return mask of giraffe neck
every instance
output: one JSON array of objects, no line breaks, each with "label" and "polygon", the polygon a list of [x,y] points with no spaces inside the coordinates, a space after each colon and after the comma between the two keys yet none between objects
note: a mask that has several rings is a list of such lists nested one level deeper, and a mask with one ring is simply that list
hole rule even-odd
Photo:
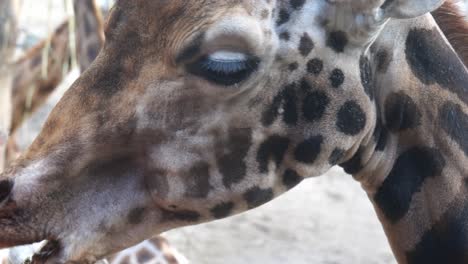
[{"label": "giraffe neck", "polygon": [[430,15],[410,21],[390,21],[385,34],[379,37],[369,50],[368,60],[364,58],[361,64],[370,80],[377,80],[368,83],[375,85],[376,107],[378,115],[373,139],[361,146],[354,158],[342,165],[346,171],[354,175],[363,185],[374,205],[396,255],[400,263],[468,263],[468,225],[465,221],[468,217],[468,171],[466,167],[468,161],[468,71],[434,23]]}]

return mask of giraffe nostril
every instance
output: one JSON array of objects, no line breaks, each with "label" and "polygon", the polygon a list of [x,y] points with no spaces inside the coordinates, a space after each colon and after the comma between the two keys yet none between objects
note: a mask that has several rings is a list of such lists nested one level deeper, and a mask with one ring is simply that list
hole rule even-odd
[{"label": "giraffe nostril", "polygon": [[0,181],[0,203],[6,199],[10,194],[13,187],[13,182],[10,180],[4,180]]}]

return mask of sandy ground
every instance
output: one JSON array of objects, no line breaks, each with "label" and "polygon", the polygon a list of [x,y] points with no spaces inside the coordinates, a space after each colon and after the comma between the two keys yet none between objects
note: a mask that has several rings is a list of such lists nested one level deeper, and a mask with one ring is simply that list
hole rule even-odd
[{"label": "sandy ground", "polygon": [[[386,264],[395,263],[386,239],[370,202],[358,183],[338,168],[334,168],[324,176],[304,181],[301,185],[275,200],[257,209],[228,219],[201,225],[174,230],[165,234],[172,244],[194,264],[234,264],[257,263],[280,264],[288,263],[301,264]],[[37,1],[31,9],[32,0],[24,0],[22,21],[27,21],[22,25],[43,25],[28,29],[28,31],[41,37],[64,18],[62,1],[52,0],[52,11],[48,11],[45,1]],[[75,70],[62,87],[20,132],[21,142],[24,148],[31,142],[47,114],[69,85],[79,75]]]}]

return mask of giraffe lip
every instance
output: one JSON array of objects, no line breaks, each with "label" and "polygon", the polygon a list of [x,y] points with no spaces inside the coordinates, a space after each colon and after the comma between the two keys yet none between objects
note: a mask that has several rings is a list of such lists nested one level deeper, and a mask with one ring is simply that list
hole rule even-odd
[{"label": "giraffe lip", "polygon": [[55,240],[50,240],[41,248],[39,252],[34,255],[33,255],[32,259],[30,263],[33,264],[45,264],[47,261],[56,256],[61,252],[62,248],[61,244],[59,241]]}]

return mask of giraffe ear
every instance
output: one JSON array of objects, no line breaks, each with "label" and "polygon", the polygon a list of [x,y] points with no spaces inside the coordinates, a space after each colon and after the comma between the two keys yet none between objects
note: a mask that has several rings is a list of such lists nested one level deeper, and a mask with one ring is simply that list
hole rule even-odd
[{"label": "giraffe ear", "polygon": [[443,4],[444,0],[386,0],[381,7],[384,12],[384,16],[388,18],[395,18],[400,19],[417,17],[433,11]]}]

